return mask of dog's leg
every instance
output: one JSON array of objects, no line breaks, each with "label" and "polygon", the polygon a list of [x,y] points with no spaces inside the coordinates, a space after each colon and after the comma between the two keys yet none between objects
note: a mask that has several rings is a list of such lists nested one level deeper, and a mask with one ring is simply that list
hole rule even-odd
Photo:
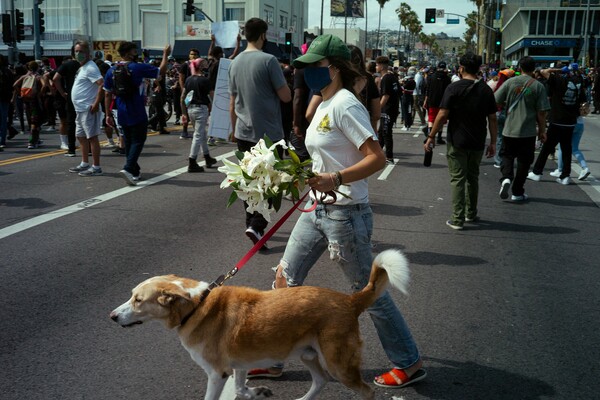
[{"label": "dog's leg", "polygon": [[242,370],[234,369],[235,390],[237,397],[235,398],[242,400],[250,400],[267,398],[272,396],[272,391],[268,388],[263,386],[255,387],[250,387],[250,388],[246,386],[247,379],[247,370]]},{"label": "dog's leg", "polygon": [[312,382],[310,389],[303,397],[297,400],[312,400],[317,398],[317,396],[329,380],[329,376],[320,364],[317,352],[313,349],[309,349],[304,351],[300,358],[311,374]]},{"label": "dog's leg", "polygon": [[215,372],[213,372],[208,374],[208,381],[206,394],[203,400],[235,400],[235,397],[231,397],[230,399],[221,399],[221,395],[223,390],[228,377],[219,375]]},{"label": "dog's leg", "polygon": [[327,369],[331,376],[347,387],[355,391],[365,400],[375,400],[375,393],[372,388],[363,381],[360,370],[361,360],[361,353],[360,340],[358,336],[358,332],[356,332],[352,341],[352,335],[348,335],[344,353],[340,353],[339,347],[333,344],[327,343],[320,347],[325,359]]}]

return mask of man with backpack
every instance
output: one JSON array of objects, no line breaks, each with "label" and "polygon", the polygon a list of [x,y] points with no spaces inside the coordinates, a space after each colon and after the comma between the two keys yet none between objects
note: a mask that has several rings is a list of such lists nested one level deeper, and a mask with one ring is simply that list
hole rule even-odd
[{"label": "man with backpack", "polygon": [[[527,55],[519,60],[520,75],[505,81],[500,87],[495,94],[496,101],[503,109],[505,120],[502,131],[501,157],[501,186],[499,194],[501,199],[507,199],[512,184],[512,201],[521,202],[527,200],[524,187],[529,168],[534,161],[536,137],[544,142],[546,138],[546,113],[550,106],[544,85],[533,77],[535,69],[535,60]],[[515,158],[517,162],[516,172],[514,166]]]},{"label": "man with backpack", "polygon": [[[497,133],[496,103],[492,89],[482,81],[477,79],[477,74],[482,62],[482,57],[468,51],[459,60],[459,69],[462,79],[448,86],[443,96],[438,113],[424,146],[425,151],[432,151],[436,133],[449,120],[447,139],[447,159],[451,185],[452,207],[452,218],[445,223],[451,228],[457,230],[462,230],[465,222],[475,222],[479,220],[477,205],[478,201],[478,189],[479,167],[484,151],[487,158],[494,157]],[[488,128],[490,132],[490,143],[486,146],[486,140]]]},{"label": "man with backpack", "polygon": [[580,105],[586,101],[585,89],[581,78],[572,72],[578,69],[577,64],[573,64],[569,67],[544,69],[540,71],[541,75],[547,79],[551,107],[550,116],[550,122],[547,133],[547,138],[544,143],[532,170],[526,178],[535,181],[540,181],[545,165],[550,154],[554,153],[556,146],[560,143],[562,154],[562,161],[563,167],[561,175],[556,179],[557,183],[564,185],[570,184],[571,161],[572,155],[572,137],[580,111]]},{"label": "man with backpack", "polygon": [[42,85],[41,78],[37,73],[40,65],[35,61],[31,61],[27,63],[27,73],[19,78],[14,84],[13,87],[16,91],[15,95],[19,95],[23,103],[31,132],[27,149],[36,149],[42,143],[39,136],[40,132],[40,127],[44,120],[43,111],[41,105],[40,93]]},{"label": "man with backpack", "polygon": [[171,52],[171,46],[167,45],[164,49],[161,63],[159,68],[151,65],[137,62],[138,56],[137,44],[130,42],[122,42],[118,50],[119,54],[124,61],[116,64],[107,72],[104,84],[104,90],[108,92],[104,99],[107,112],[106,123],[113,127],[117,126],[111,111],[112,109],[113,95],[117,109],[117,118],[119,125],[122,129],[125,142],[126,163],[120,173],[128,185],[135,186],[141,177],[138,161],[147,138],[148,116],[146,112],[143,85],[144,79],[155,79],[162,75],[164,77],[167,69],[168,57]]}]

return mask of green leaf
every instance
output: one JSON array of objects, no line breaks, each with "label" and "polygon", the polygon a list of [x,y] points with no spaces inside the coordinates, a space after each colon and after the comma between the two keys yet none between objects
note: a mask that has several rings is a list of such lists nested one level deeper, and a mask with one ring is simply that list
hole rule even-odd
[{"label": "green leaf", "polygon": [[238,195],[237,194],[235,191],[233,191],[230,196],[227,205],[227,207],[229,207],[238,199]]},{"label": "green leaf", "polygon": [[290,157],[295,164],[299,164],[301,163],[300,159],[296,153],[293,150],[289,149],[288,148],[288,153]]},{"label": "green leaf", "polygon": [[251,176],[246,173],[246,171],[242,170],[242,174],[245,179],[250,181],[254,180],[254,177]]},{"label": "green leaf", "polygon": [[275,210],[275,211],[279,211],[279,210],[281,206],[283,194],[282,192],[279,192],[277,195],[272,198],[272,205]]},{"label": "green leaf", "polygon": [[239,161],[243,160],[244,156],[244,152],[242,152],[238,150],[235,151],[235,156],[237,157]]},{"label": "green leaf", "polygon": [[267,147],[269,148],[273,145],[273,141],[266,135],[263,137],[263,141],[264,140]]},{"label": "green leaf", "polygon": [[300,193],[297,187],[293,185],[292,184],[291,191],[292,196],[295,200],[299,200],[300,196]]}]

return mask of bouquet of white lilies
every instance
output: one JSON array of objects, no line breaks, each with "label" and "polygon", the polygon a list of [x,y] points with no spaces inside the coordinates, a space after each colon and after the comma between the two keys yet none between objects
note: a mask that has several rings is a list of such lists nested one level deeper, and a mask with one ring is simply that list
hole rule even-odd
[{"label": "bouquet of white lilies", "polygon": [[[312,162],[311,160],[301,161],[295,152],[287,147],[284,140],[274,143],[265,135],[250,151],[244,152],[236,151],[236,156],[239,160],[239,164],[223,159],[224,166],[217,169],[227,175],[221,184],[221,188],[231,187],[233,191],[228,202],[228,207],[239,198],[248,204],[247,212],[251,213],[256,212],[262,214],[267,221],[271,222],[270,215],[279,210],[283,196],[291,195],[294,200],[299,200],[300,194],[304,189],[307,179],[315,175],[308,167]],[[281,160],[277,151],[278,146],[288,150],[290,159]]]}]

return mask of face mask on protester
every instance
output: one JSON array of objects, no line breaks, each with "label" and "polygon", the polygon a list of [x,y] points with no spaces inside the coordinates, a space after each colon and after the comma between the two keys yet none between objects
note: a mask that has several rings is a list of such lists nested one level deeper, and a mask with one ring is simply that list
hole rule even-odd
[{"label": "face mask on protester", "polygon": [[329,74],[329,66],[325,67],[309,67],[305,68],[304,76],[306,84],[311,90],[316,91],[320,91],[330,84],[331,84],[332,80]]},{"label": "face mask on protester", "polygon": [[80,52],[76,54],[75,57],[78,62],[81,63],[85,62],[87,59],[87,54],[82,52]]}]

